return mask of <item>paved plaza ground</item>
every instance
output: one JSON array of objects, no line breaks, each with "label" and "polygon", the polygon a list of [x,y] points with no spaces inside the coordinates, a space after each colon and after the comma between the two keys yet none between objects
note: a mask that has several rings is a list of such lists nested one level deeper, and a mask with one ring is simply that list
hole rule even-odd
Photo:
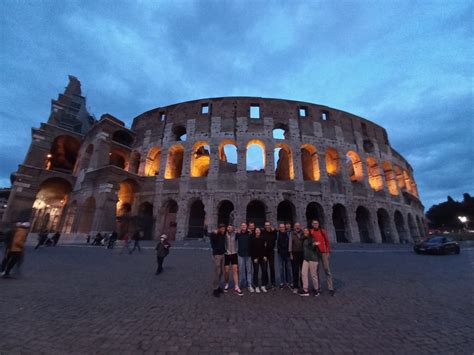
[{"label": "paved plaza ground", "polygon": [[151,245],[140,254],[120,255],[118,249],[110,250],[101,247],[61,245],[36,251],[28,247],[21,277],[13,279],[0,279],[0,353],[26,352],[33,353],[148,353],[162,352],[197,353],[353,353],[473,353],[474,349],[474,263],[474,250],[463,250],[459,256],[419,256],[411,252],[410,246],[390,245],[356,245],[336,246],[331,261],[337,292],[332,298],[325,289],[320,297],[301,297],[279,289],[266,294],[249,294],[239,297],[231,293],[215,299],[211,294],[211,258],[206,242],[176,243],[165,263],[165,272],[159,276],[154,275],[155,259]]}]

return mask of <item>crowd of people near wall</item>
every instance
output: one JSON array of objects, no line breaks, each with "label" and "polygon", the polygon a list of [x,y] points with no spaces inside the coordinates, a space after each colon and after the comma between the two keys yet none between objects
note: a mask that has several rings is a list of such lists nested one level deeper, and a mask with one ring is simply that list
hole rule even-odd
[{"label": "crowd of people near wall", "polygon": [[272,228],[271,223],[266,221],[263,229],[256,227],[254,222],[242,223],[236,231],[232,225],[220,224],[217,230],[210,234],[210,238],[213,257],[213,295],[217,297],[228,292],[232,280],[234,292],[239,296],[243,295],[242,289],[246,288],[251,293],[266,293],[270,289],[276,289],[275,250],[279,266],[279,289],[291,289],[292,292],[301,296],[310,296],[309,275],[313,286],[312,294],[318,297],[321,291],[319,276],[319,266],[324,270],[329,294],[334,295],[333,281],[329,266],[330,248],[329,240],[326,231],[320,227],[318,220],[312,220],[312,228],[302,228],[300,223],[295,223],[293,227],[288,223],[280,223],[277,230]]}]

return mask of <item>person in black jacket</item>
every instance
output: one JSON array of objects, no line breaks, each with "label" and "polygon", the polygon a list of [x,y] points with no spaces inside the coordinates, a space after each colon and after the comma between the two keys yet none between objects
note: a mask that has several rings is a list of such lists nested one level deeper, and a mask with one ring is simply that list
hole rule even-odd
[{"label": "person in black jacket", "polygon": [[274,251],[276,243],[276,231],[272,227],[270,222],[266,220],[264,230],[262,231],[262,235],[265,241],[265,247],[267,262],[267,268],[269,269],[270,279],[270,287],[276,287],[275,272],[275,255]]},{"label": "person in black jacket", "polygon": [[222,277],[224,272],[224,256],[226,249],[225,250],[226,234],[226,228],[225,224],[220,224],[217,230],[210,234],[210,239],[213,256],[213,295],[218,298],[223,291],[220,286]]},{"label": "person in black jacket", "polygon": [[[254,236],[252,236],[250,243],[250,252],[253,263],[253,285],[256,293],[260,293],[260,290],[266,294],[267,290],[265,286],[268,282],[267,270],[266,263],[267,259],[265,255],[266,252],[265,247],[265,241],[262,235],[260,228],[256,228]],[[262,287],[259,286],[259,267],[262,275]]]},{"label": "person in black jacket", "polygon": [[156,251],[157,261],[158,267],[156,272],[156,276],[162,273],[163,269],[163,263],[165,258],[169,253],[169,252],[171,245],[167,239],[167,236],[168,235],[165,234],[161,235],[160,240],[155,249]]},{"label": "person in black jacket", "polygon": [[236,233],[236,238],[238,246],[238,266],[240,281],[240,288],[248,287],[249,292],[254,292],[254,288],[252,286],[252,261],[250,255],[250,233],[248,229],[246,223],[242,223],[240,232]]},{"label": "person in black jacket", "polygon": [[289,248],[289,237],[288,233],[285,228],[285,224],[281,223],[277,232],[277,250],[279,259],[280,269],[280,288],[282,289],[285,285],[291,289],[291,268]]}]

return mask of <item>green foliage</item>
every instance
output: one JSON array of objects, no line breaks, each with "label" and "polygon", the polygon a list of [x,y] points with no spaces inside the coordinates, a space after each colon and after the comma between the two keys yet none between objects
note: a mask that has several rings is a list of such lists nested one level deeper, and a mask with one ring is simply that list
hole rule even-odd
[{"label": "green foliage", "polygon": [[447,196],[447,201],[433,206],[427,211],[426,216],[429,220],[430,228],[446,228],[459,229],[464,227],[462,223],[459,221],[458,216],[465,216],[468,218],[470,227],[474,219],[474,198],[467,193],[464,193],[462,202],[455,201],[451,196]]}]

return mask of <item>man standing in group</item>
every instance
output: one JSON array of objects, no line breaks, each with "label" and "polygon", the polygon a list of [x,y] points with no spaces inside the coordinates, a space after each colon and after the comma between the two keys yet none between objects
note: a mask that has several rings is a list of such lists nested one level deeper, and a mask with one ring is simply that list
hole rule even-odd
[{"label": "man standing in group", "polygon": [[241,230],[236,234],[236,238],[238,245],[238,266],[240,277],[240,288],[247,287],[250,293],[255,291],[252,285],[252,261],[250,255],[250,233],[247,228],[247,224],[242,222],[241,226]]},{"label": "man standing in group", "polygon": [[236,236],[233,226],[229,224],[227,227],[226,236],[225,252],[224,261],[224,276],[225,282],[224,292],[228,292],[229,286],[230,273],[232,273],[234,284],[234,292],[240,296],[244,296],[239,286],[238,265],[237,245]]},{"label": "man standing in group", "polygon": [[329,240],[327,236],[327,233],[324,229],[320,228],[320,224],[318,220],[312,220],[312,227],[311,234],[313,237],[315,242],[319,243],[318,246],[319,251],[318,274],[318,280],[319,278],[319,270],[321,263],[326,276],[327,287],[331,295],[334,296],[333,279],[330,270],[329,266],[330,248]]},{"label": "man standing in group", "polygon": [[276,241],[276,231],[272,227],[270,222],[266,221],[264,226],[264,230],[262,233],[263,238],[265,242],[265,251],[270,277],[271,287],[276,288],[275,271],[275,256],[274,252]]},{"label": "man standing in group", "polygon": [[285,224],[281,223],[277,232],[277,250],[279,259],[280,269],[280,289],[283,289],[285,285],[291,289],[291,268],[289,250],[289,235],[285,228]]},{"label": "man standing in group", "polygon": [[213,256],[213,295],[218,298],[222,292],[220,285],[224,270],[224,260],[226,237],[226,227],[224,224],[220,224],[217,230],[210,234],[210,239]]},{"label": "man standing in group", "polygon": [[303,262],[303,231],[300,223],[296,222],[294,225],[294,229],[291,233],[291,236],[289,242],[289,249],[291,262],[292,266],[293,280],[293,292],[297,293],[302,286],[301,281],[301,273]]}]

